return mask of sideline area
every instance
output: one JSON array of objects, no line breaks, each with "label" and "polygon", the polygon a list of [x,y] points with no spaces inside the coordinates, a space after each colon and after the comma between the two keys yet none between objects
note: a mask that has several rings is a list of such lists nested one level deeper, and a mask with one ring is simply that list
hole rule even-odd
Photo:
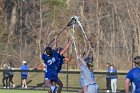
[{"label": "sideline area", "polygon": [[[19,90],[7,89],[0,89],[0,93],[47,93],[47,91],[35,90]],[[66,92],[62,91],[62,93],[77,93],[75,92]]]}]

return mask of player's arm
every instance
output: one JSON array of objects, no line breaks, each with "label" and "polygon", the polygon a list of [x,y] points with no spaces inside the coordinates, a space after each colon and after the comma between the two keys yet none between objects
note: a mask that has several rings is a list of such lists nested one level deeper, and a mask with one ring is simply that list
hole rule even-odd
[{"label": "player's arm", "polygon": [[78,56],[80,55],[77,55],[76,62],[76,63],[80,70],[81,68],[82,70],[81,62],[78,62],[82,60],[79,60]]},{"label": "player's arm", "polygon": [[81,65],[78,60],[76,63],[79,68],[82,69]]},{"label": "player's arm", "polygon": [[129,93],[129,87],[130,81],[127,77],[125,80],[125,93]]},{"label": "player's arm", "polygon": [[56,49],[57,45],[57,40],[58,36],[55,36],[55,43],[53,47],[53,49]]},{"label": "player's arm", "polygon": [[63,55],[69,48],[72,42],[72,40],[70,40],[70,41],[66,46],[60,53],[60,55]]},{"label": "player's arm", "polygon": [[88,91],[88,86],[86,85],[82,87],[84,92],[85,93],[89,92]]},{"label": "player's arm", "polygon": [[43,70],[45,68],[45,64],[43,63],[42,63],[36,68],[39,70]]},{"label": "player's arm", "polygon": [[[30,74],[31,73],[27,72],[27,76],[30,76]],[[29,70],[29,67],[27,67],[27,70]]]},{"label": "player's arm", "polygon": [[83,57],[82,59],[78,54],[77,57],[80,61],[82,64],[86,66],[86,64],[84,60],[83,61]]}]

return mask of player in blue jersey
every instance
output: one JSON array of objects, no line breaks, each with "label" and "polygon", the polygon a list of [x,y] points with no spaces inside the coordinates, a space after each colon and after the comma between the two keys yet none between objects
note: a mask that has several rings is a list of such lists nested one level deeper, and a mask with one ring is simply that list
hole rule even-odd
[{"label": "player in blue jersey", "polygon": [[125,82],[125,93],[129,93],[129,86],[132,81],[135,85],[136,86],[135,93],[140,93],[140,56],[136,56],[134,59],[134,64],[135,62],[136,67],[130,70],[127,74]]},{"label": "player in blue jersey", "polygon": [[44,50],[46,50],[46,55],[45,53],[43,54],[42,55],[42,59],[43,59],[45,64],[47,68],[46,67],[45,78],[45,86],[49,87],[51,89],[51,93],[55,93],[56,87],[57,86],[53,85],[53,82],[56,82],[58,77],[57,76],[57,72],[55,67],[56,61],[57,63],[59,56],[58,58],[58,54],[54,49],[53,51],[51,47],[48,47]]},{"label": "player in blue jersey", "polygon": [[[29,73],[27,72],[23,72],[21,73],[22,83],[22,88],[27,88],[27,84],[25,83],[28,81],[26,81]],[[20,70],[29,70],[29,66],[28,68],[27,63],[26,61],[21,62],[24,64],[20,67]]]},{"label": "player in blue jersey", "polygon": [[[57,63],[57,67],[58,67],[57,71],[59,74],[60,70],[61,72],[62,64],[64,64],[65,60],[67,62],[71,61],[71,55],[69,56],[65,56],[64,54],[65,52],[69,47],[72,41],[70,41],[70,42],[66,47],[65,49],[61,48],[58,48],[58,52],[60,53],[60,59]],[[59,76],[56,83],[58,86],[59,86],[57,92],[57,93],[61,93],[63,87],[63,83],[62,82],[59,78]]]},{"label": "player in blue jersey", "polygon": [[[61,56],[68,50],[68,49],[71,43],[71,42],[63,49],[64,50],[59,53],[55,50],[54,50],[50,47],[48,47],[45,49],[46,53],[42,54],[42,59],[43,59],[45,64],[47,68],[46,67],[45,80],[45,84],[46,86],[51,88],[51,92],[54,93],[55,93],[56,87],[55,85],[57,81],[58,85],[60,85],[60,83],[61,83],[59,78],[58,77],[59,68],[60,70],[62,69],[58,66],[62,64],[61,60],[65,58]],[[60,91],[60,93],[61,93],[62,87],[61,89],[59,86],[58,91]],[[62,86],[63,88],[63,85]]]}]

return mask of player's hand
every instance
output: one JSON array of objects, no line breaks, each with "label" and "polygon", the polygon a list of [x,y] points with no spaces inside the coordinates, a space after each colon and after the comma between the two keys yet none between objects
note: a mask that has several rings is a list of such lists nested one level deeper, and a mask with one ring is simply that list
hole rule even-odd
[{"label": "player's hand", "polygon": [[29,76],[30,76],[29,72],[28,75]]},{"label": "player's hand", "polygon": [[89,48],[92,52],[93,50],[93,49],[90,45]]},{"label": "player's hand", "polygon": [[59,37],[57,36],[53,37],[55,38],[55,40]]}]

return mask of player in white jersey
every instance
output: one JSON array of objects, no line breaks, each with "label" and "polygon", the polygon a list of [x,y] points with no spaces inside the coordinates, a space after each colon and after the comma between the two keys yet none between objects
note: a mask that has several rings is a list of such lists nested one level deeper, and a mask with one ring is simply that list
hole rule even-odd
[{"label": "player in white jersey", "polygon": [[78,58],[77,56],[78,60],[77,64],[81,70],[80,77],[80,84],[82,88],[82,90],[77,93],[97,93],[97,89],[98,87],[95,80],[94,74],[91,68],[92,68],[93,64],[92,66],[92,62],[90,58],[83,56],[85,57],[82,57],[78,56]]}]

